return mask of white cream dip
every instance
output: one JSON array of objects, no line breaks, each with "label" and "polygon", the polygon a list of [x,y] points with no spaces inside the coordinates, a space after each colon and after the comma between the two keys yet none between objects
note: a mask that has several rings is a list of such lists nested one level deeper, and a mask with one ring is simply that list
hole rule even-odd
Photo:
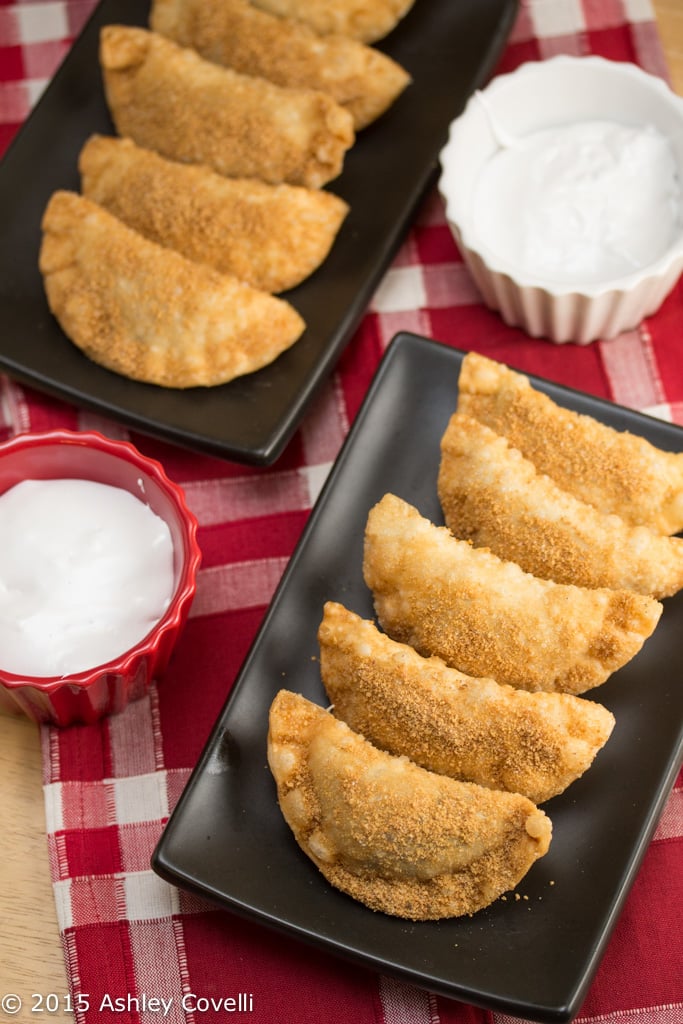
[{"label": "white cream dip", "polygon": [[662,256],[681,227],[681,189],[673,149],[668,139],[653,126],[632,126],[598,119],[537,131],[499,149],[485,166],[474,190],[470,220],[478,249],[482,244],[495,256],[507,262],[512,272],[565,284],[588,285],[608,282],[644,267]]},{"label": "white cream dip", "polygon": [[173,593],[173,546],[168,525],[140,500],[121,488],[79,479],[25,480],[0,495],[0,664],[5,671],[36,676],[66,676],[101,665],[122,654],[141,640],[165,613]]}]

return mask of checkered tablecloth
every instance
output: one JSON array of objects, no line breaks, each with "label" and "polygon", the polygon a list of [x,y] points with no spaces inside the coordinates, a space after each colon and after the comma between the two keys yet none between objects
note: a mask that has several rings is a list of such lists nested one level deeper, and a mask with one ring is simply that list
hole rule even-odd
[{"label": "checkered tablecloth", "polygon": [[[679,348],[683,337],[683,286],[679,285],[658,313],[632,333],[580,349],[528,339],[481,305],[446,225],[440,200],[430,195],[335,372],[279,462],[270,469],[254,469],[189,453],[125,431],[121,426],[42,396],[6,379],[0,379],[0,438],[23,430],[65,426],[129,437],[142,451],[161,460],[171,476],[181,484],[199,521],[203,562],[191,616],[166,677],[147,697],[100,724],[42,731],[48,842],[56,903],[77,1022],[159,1021],[161,1012],[144,998],[171,1000],[169,1022],[247,1020],[257,1024],[494,1024],[507,1024],[508,1018],[457,1004],[301,946],[174,889],[151,873],[149,857],[221,708],[331,464],[356,413],[383,352],[395,331],[407,329],[462,348],[471,348],[526,370],[683,424],[683,373]],[[586,1024],[683,1024],[683,784],[678,780],[579,1017]],[[595,54],[634,61],[653,73],[666,74],[649,0],[526,0],[498,70],[559,53]],[[93,6],[91,0],[0,2],[0,144],[6,147]],[[246,1013],[203,1011],[190,994],[206,1000],[242,992],[254,997]]]}]

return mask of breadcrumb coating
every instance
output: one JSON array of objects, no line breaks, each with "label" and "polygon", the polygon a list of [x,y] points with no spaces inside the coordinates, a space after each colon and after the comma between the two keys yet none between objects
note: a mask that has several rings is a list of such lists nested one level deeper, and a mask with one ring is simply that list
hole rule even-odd
[{"label": "breadcrumb coating", "polygon": [[244,75],[204,60],[190,48],[183,48],[155,32],[121,25],[107,25],[101,31],[100,54],[106,99],[118,134],[132,138],[137,144],[176,161],[205,164],[224,175],[256,178],[274,184],[283,182],[317,188],[334,178],[342,171],[344,155],[355,139],[352,116],[328,95],[314,90],[285,89],[261,78]]},{"label": "breadcrumb coating", "polygon": [[407,645],[398,643],[378,631],[375,625],[334,602],[327,602],[319,631],[321,677],[336,716],[375,745],[395,755],[404,755],[431,771],[492,788],[520,793],[539,804],[563,791],[588,769],[614,727],[614,716],[598,703],[567,694],[522,691],[486,678],[474,678],[449,667],[438,657],[424,658]]},{"label": "breadcrumb coating", "polygon": [[501,558],[515,562],[532,575],[557,582],[595,588],[627,589],[661,598],[673,595],[683,587],[683,539],[656,534],[644,526],[630,526],[617,515],[601,511],[560,488],[550,477],[537,472],[533,464],[492,429],[459,411],[452,416],[441,443],[438,492],[446,524],[455,536],[491,550]]},{"label": "breadcrumb coating", "polygon": [[578,694],[599,685],[636,654],[653,631],[662,613],[662,605],[651,597],[621,590],[579,588],[536,578],[511,562],[502,560],[488,550],[474,548],[470,543],[456,539],[446,527],[437,527],[401,498],[388,494],[370,511],[366,527],[363,571],[365,580],[374,596],[376,614],[382,627],[394,639],[412,646],[424,656],[434,655],[469,675],[490,677],[528,691],[544,690]]},{"label": "breadcrumb coating", "polygon": [[245,74],[263,77],[281,86],[319,90],[328,94],[351,113],[356,131],[364,128],[387,110],[410,82],[410,76],[398,63],[383,53],[347,36],[339,34],[321,35],[302,22],[274,15],[259,9],[245,0],[154,0],[150,18],[150,27],[185,47],[192,47],[204,58]]},{"label": "breadcrumb coating", "polygon": [[279,806],[300,847],[331,884],[375,910],[413,920],[429,920],[475,913],[515,886],[550,845],[551,820],[523,796],[495,791],[429,772],[407,760],[380,751],[337,719],[301,696],[280,690],[269,711],[268,762],[277,785]]},{"label": "breadcrumb coating", "polygon": [[277,293],[292,288],[312,274],[327,256],[349,208],[344,201],[327,191],[280,184],[271,185],[252,179],[229,179],[204,166],[182,164],[135,145],[132,140],[93,135],[85,144],[79,158],[83,194],[150,240],[180,252],[183,256],[234,276],[261,290]]},{"label": "breadcrumb coating", "polygon": [[268,364],[297,340],[304,328],[303,320],[289,304],[149,241],[86,198],[62,190],[51,197],[43,217],[43,238],[39,260],[49,306],[66,334],[89,358],[110,370],[136,380],[176,388],[218,385]]},{"label": "breadcrumb coating", "polygon": [[683,529],[683,453],[663,452],[638,435],[615,430],[591,417],[565,409],[531,386],[527,376],[471,351],[463,360],[459,381],[458,409],[502,435],[543,473],[552,478],[560,487],[604,512],[617,514],[630,525],[644,525],[657,532],[673,535]]},{"label": "breadcrumb coating", "polygon": [[322,34],[337,33],[355,38],[367,43],[375,42],[388,34],[409,11],[415,0],[251,0],[256,7],[282,17],[290,17],[310,25],[314,30]]}]

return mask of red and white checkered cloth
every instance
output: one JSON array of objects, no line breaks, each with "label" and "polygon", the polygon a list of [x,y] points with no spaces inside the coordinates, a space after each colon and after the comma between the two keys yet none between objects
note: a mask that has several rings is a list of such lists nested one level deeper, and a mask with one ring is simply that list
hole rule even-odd
[{"label": "red and white checkered cloth", "polygon": [[[527,338],[481,306],[446,225],[440,201],[430,196],[332,378],[276,467],[254,469],[199,456],[136,435],[131,438],[144,452],[158,458],[183,487],[199,521],[203,562],[191,618],[162,684],[123,713],[93,726],[42,729],[48,838],[55,897],[77,1020],[113,1024],[159,1020],[159,1009],[100,1009],[105,998],[173,1000],[167,1021],[222,1021],[234,1019],[228,1012],[182,1010],[182,994],[193,993],[204,999],[246,992],[253,996],[252,1009],[237,1016],[257,1024],[485,1024],[507,1024],[511,1019],[443,999],[303,947],[174,889],[151,873],[148,859],[220,710],[330,466],[357,411],[385,347],[396,331],[406,328],[461,347],[467,346],[526,370],[683,424],[683,375],[680,352],[683,335],[683,284],[639,330],[584,348],[556,346]],[[680,925],[683,890],[683,784],[678,780],[578,1020],[588,1024],[681,1024],[683,1020],[683,938]],[[526,0],[498,70],[563,52],[635,61],[654,73],[666,74],[649,0]],[[92,0],[0,1],[0,144],[7,145],[91,8]],[[28,428],[96,428],[115,436],[129,436],[121,427],[3,380],[0,385],[0,438]]]}]

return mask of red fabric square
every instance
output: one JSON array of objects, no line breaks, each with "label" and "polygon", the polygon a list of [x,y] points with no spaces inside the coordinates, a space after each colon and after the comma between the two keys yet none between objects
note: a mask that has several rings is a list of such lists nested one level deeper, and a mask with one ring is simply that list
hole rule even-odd
[{"label": "red fabric square", "polygon": [[[222,706],[227,697],[264,613],[264,608],[254,608],[200,620],[190,620],[168,670],[159,686],[160,719],[163,737],[164,762],[167,768],[184,768],[195,763]],[[230,637],[230,644],[226,644],[220,638]],[[193,724],[191,729],[186,726],[189,721]]]},{"label": "red fabric square", "polygon": [[[683,402],[683,349],[682,345],[683,333],[683,281],[679,281],[677,286],[654,317],[648,319],[647,324],[656,358],[660,379],[662,380],[667,401],[672,402]],[[671,339],[678,339],[673,345]]]},{"label": "red fabric square", "polygon": [[494,73],[496,75],[507,73],[514,70],[520,65],[527,62],[539,60],[541,56],[538,40],[534,37],[511,42],[504,50],[499,60]]},{"label": "red fabric square", "polygon": [[637,54],[635,49],[633,35],[628,25],[622,24],[608,28],[588,31],[587,36],[588,49],[590,53],[612,60],[623,60],[637,63]]},{"label": "red fabric square", "polygon": [[[243,991],[253,994],[254,1003],[248,1019],[255,1024],[272,1024],[277,1021],[300,1024],[319,1024],[323,1021],[347,1021],[356,1024],[378,1024],[382,1019],[377,1000],[375,975],[362,969],[347,965],[342,961],[235,917],[221,913],[183,917],[182,930],[192,993],[204,998]],[[216,1021],[227,1019],[218,1015],[211,1017],[210,1012],[205,1019]],[[300,970],[302,962],[306,965],[305,973]]]},{"label": "red fabric square", "polygon": [[642,868],[637,876],[590,991],[580,1011],[581,1015],[589,1017],[629,1010],[664,1004],[683,1004],[683,981],[681,970],[683,959],[683,932],[680,926],[680,917],[683,904],[683,876],[680,871],[683,838],[655,842],[648,848]]},{"label": "red fabric square", "polygon": [[104,828],[90,828],[65,832],[63,836],[63,849],[66,856],[71,878],[94,874],[104,874],[120,872],[123,868],[118,839],[118,826],[114,825]]},{"label": "red fabric square", "polygon": [[26,387],[23,392],[30,407],[31,425],[31,431],[37,431],[57,429],[79,430],[78,411],[75,407],[45,395],[40,394],[30,387]]},{"label": "red fabric square", "polygon": [[446,223],[416,227],[413,232],[420,263],[422,264],[455,262],[461,259],[451,231]]},{"label": "red fabric square", "polygon": [[[18,45],[7,45],[11,38],[8,28],[7,19],[1,18],[2,10],[0,8],[0,43],[4,44],[0,46],[0,82],[11,82],[21,79],[24,75],[22,47]],[[12,119],[12,110],[7,108],[2,89],[0,87],[0,123]]]},{"label": "red fabric square", "polygon": [[84,782],[111,777],[111,769],[106,722],[101,722],[91,726],[74,725],[66,729],[53,731],[51,735],[52,745],[51,774],[47,781],[68,780],[77,780]]},{"label": "red fabric square", "polygon": [[365,317],[355,335],[342,354],[339,365],[340,378],[349,422],[353,422],[364,400],[382,354],[383,350],[377,327],[377,317],[371,313]]},{"label": "red fabric square", "polygon": [[83,1012],[74,1014],[78,1024],[96,1020],[102,1024],[136,1024],[141,1019],[137,1013],[125,1014],[112,1008],[116,999],[126,999],[137,996],[136,972],[130,945],[130,926],[127,921],[88,924],[68,929],[64,936],[67,962],[73,965],[73,1002],[76,1011],[80,1005],[88,1008]]}]

